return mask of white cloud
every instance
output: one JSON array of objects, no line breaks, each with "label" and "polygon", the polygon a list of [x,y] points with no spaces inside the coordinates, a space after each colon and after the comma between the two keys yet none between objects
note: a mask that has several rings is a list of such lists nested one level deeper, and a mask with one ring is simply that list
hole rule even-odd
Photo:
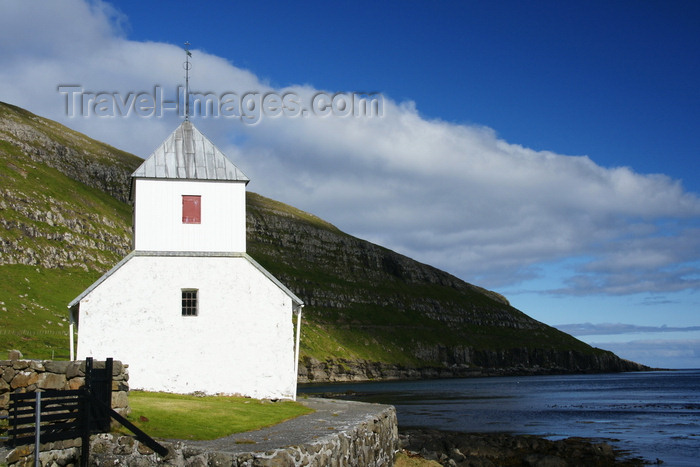
[{"label": "white cloud", "polygon": [[5,63],[12,63],[13,59],[23,61],[27,59],[40,63],[46,61],[68,60],[87,55],[92,55],[95,50],[109,49],[122,34],[122,24],[127,19],[109,4],[99,1],[86,2],[81,0],[64,0],[60,2],[32,3],[20,1],[3,2],[3,11],[0,50]]},{"label": "white cloud", "polygon": [[[591,258],[570,271],[564,294],[601,293],[621,294],[650,289],[664,291],[700,288],[699,198],[665,175],[642,175],[627,167],[605,168],[584,156],[574,157],[530,149],[504,141],[490,128],[455,124],[423,118],[411,102],[395,102],[385,95],[383,118],[267,118],[256,125],[247,125],[232,119],[194,119],[196,125],[252,178],[251,189],[314,213],[353,233],[488,287],[507,285],[539,274],[538,265],[575,256]],[[145,157],[176,127],[179,118],[171,113],[162,118],[66,118],[64,114],[65,97],[56,91],[59,84],[79,84],[87,90],[129,92],[150,91],[158,84],[171,94],[182,81],[184,56],[181,47],[160,43],[130,41],[124,37],[120,16],[107,4],[73,1],[30,7],[23,2],[7,2],[0,23],[0,52],[6,65],[0,69],[0,99],[60,121],[91,136]],[[194,50],[193,89],[218,93],[271,90],[268,84],[250,72],[236,67],[227,60]],[[306,85],[286,89],[307,98],[318,91]]]}]

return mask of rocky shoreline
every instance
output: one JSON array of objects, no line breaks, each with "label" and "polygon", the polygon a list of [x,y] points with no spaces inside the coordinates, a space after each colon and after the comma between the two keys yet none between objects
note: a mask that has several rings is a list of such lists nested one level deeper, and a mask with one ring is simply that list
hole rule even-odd
[{"label": "rocky shoreline", "polygon": [[638,466],[664,463],[660,460],[649,461],[636,456],[632,453],[617,449],[611,443],[615,440],[600,440],[574,437],[561,440],[554,440],[528,435],[516,435],[501,433],[463,433],[421,428],[399,428],[400,447],[410,456],[419,456],[425,459],[436,461],[443,466],[456,467],[524,466],[537,467],[577,467]]},{"label": "rocky shoreline", "polygon": [[[372,362],[364,360],[330,359],[322,361],[307,357],[300,362],[298,380],[299,384],[321,383],[411,380],[505,376],[523,376],[601,373],[657,370],[646,366],[605,354],[603,356],[571,354],[572,364],[568,364],[554,362],[559,353],[552,351],[546,358],[552,358],[541,365],[533,363],[526,365],[522,364],[501,366],[490,366],[482,367],[464,364],[416,367],[380,362]],[[512,349],[512,351],[519,350],[527,355],[529,349]]]}]

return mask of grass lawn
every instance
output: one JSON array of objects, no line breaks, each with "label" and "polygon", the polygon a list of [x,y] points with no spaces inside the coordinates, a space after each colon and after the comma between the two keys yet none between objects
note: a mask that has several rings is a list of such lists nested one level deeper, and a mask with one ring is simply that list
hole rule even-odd
[{"label": "grass lawn", "polygon": [[275,402],[239,397],[217,396],[199,396],[137,391],[129,391],[129,402],[132,411],[128,419],[150,436],[158,438],[192,440],[204,440],[220,438],[231,434],[253,430],[272,425],[305,414],[313,412],[313,410],[293,401],[281,401]]}]

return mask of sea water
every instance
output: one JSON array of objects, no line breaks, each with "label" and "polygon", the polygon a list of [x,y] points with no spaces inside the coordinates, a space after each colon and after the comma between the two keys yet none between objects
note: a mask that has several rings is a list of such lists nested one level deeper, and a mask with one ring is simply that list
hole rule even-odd
[{"label": "sea water", "polygon": [[400,427],[423,427],[466,432],[503,432],[515,434],[529,434],[558,439],[574,436],[610,440],[614,446],[651,461],[662,460],[666,466],[700,466],[700,370],[669,371],[582,375],[471,378],[393,382],[355,383],[301,386],[298,392],[303,393],[389,404],[396,406]]}]

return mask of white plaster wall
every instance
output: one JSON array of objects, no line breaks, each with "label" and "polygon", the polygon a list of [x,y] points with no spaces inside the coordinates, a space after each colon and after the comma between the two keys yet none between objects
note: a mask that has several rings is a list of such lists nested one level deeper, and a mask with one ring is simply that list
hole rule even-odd
[{"label": "white plaster wall", "polygon": [[[135,256],[80,301],[77,356],[80,360],[90,356],[100,360],[110,356],[129,365],[130,385],[133,389],[186,393],[194,392],[237,394],[259,398],[293,398],[295,393],[294,346],[291,298],[243,257],[165,257]],[[181,288],[199,288],[199,316],[181,316]]]},{"label": "white plaster wall", "polygon": [[[246,252],[245,182],[200,181],[159,179],[135,179],[134,249],[142,251],[189,251]],[[182,195],[201,195],[201,224],[182,224]]]}]

